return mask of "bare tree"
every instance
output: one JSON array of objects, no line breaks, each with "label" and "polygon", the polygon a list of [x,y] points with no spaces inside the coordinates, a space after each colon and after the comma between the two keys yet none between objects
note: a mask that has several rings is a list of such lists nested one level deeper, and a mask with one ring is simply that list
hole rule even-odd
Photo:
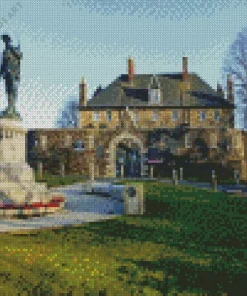
[{"label": "bare tree", "polygon": [[247,129],[247,28],[245,28],[239,33],[238,33],[237,37],[234,42],[230,46],[228,52],[223,64],[223,82],[226,89],[226,82],[227,74],[232,74],[234,81],[234,85],[235,103],[237,106],[237,112],[238,126],[241,128]]},{"label": "bare tree", "polygon": [[78,98],[70,97],[68,101],[66,101],[64,105],[61,109],[56,124],[56,126],[61,128],[78,127],[79,123],[79,108],[78,110],[79,105]]}]

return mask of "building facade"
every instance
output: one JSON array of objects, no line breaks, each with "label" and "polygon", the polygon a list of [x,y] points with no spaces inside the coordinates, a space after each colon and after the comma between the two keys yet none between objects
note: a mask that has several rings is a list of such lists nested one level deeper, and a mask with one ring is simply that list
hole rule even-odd
[{"label": "building facade", "polygon": [[173,168],[182,167],[190,174],[196,165],[203,175],[205,169],[209,170],[218,167],[218,174],[228,171],[230,175],[234,169],[238,169],[242,179],[247,179],[246,164],[246,135],[244,131],[234,129],[234,105],[233,82],[230,74],[227,79],[227,94],[225,95],[220,84],[215,91],[196,74],[188,72],[188,58],[183,56],[181,73],[147,74],[135,74],[133,58],[128,58],[128,73],[120,75],[108,86],[104,89],[100,87],[96,90],[92,98],[87,101],[87,86],[83,78],[80,87],[79,110],[79,127],[70,129],[42,129],[30,130],[28,134],[28,158],[30,163],[34,168],[41,162],[44,169],[57,172],[62,168],[67,173],[75,173],[98,177],[117,177],[121,175],[131,177],[146,176],[151,174],[155,176],[170,175]]}]

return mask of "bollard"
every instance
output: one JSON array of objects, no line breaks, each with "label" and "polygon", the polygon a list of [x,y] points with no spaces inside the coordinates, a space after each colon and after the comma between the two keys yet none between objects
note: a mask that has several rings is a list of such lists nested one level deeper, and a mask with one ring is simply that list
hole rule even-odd
[{"label": "bollard", "polygon": [[180,167],[180,180],[183,180],[183,169],[184,168]]},{"label": "bollard", "polygon": [[236,185],[239,185],[240,179],[240,177],[239,170],[234,170],[234,179],[236,183]]},{"label": "bollard", "polygon": [[60,174],[63,178],[65,175],[65,165],[66,164],[62,163],[60,165]]},{"label": "bollard", "polygon": [[145,206],[144,197],[143,184],[127,184],[124,193],[124,210],[126,215],[143,215],[145,212]]},{"label": "bollard", "polygon": [[214,177],[212,179],[212,190],[215,192],[217,192],[217,177],[215,174]]},{"label": "bollard", "polygon": [[173,185],[178,185],[178,171],[174,169],[173,172]]},{"label": "bollard", "polygon": [[153,178],[154,174],[154,168],[152,164],[150,167],[150,177]]}]

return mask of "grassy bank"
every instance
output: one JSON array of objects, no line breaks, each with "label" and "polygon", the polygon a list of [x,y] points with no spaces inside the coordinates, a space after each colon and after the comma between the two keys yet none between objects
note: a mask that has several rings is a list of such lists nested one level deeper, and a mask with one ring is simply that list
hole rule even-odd
[{"label": "grassy bank", "polygon": [[120,217],[116,220],[87,224],[80,226],[54,230],[43,230],[26,234],[1,234],[0,259],[0,295],[124,295],[244,295],[247,288],[247,255],[246,244],[247,232],[246,203],[245,199],[230,197],[226,194],[211,192],[186,186],[176,188],[164,183],[146,182],[144,188],[147,204],[147,214],[142,217]]},{"label": "grassy bank", "polygon": [[84,182],[86,179],[86,177],[74,175],[64,176],[63,178],[63,176],[48,174],[42,174],[44,175],[40,178],[36,172],[35,175],[35,180],[38,182],[43,182],[47,183],[48,188],[55,187],[62,185],[69,185],[73,184],[77,182]]}]

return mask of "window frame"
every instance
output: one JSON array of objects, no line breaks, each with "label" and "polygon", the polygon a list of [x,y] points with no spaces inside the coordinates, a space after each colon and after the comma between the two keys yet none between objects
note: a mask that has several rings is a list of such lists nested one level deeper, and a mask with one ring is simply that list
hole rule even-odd
[{"label": "window frame", "polygon": [[136,109],[133,113],[134,121],[136,124],[139,120],[139,115],[137,110]]},{"label": "window frame", "polygon": [[93,121],[95,122],[99,122],[100,114],[99,116],[99,111],[94,111]]},{"label": "window frame", "polygon": [[214,120],[216,121],[220,121],[220,111],[219,110],[215,110],[214,113]]},{"label": "window frame", "polygon": [[106,116],[107,122],[113,121],[112,120],[112,111],[111,110],[107,110],[106,112]]},{"label": "window frame", "polygon": [[[73,150],[75,151],[79,151],[83,152],[85,149],[85,140],[81,139],[82,140],[75,140],[73,143]],[[78,148],[79,147],[75,147],[76,142],[77,143],[83,144],[79,146],[82,146]]]},{"label": "window frame", "polygon": [[[173,114],[172,117],[173,121],[178,121],[178,110],[173,110]],[[175,115],[176,113],[176,117]]]},{"label": "window frame", "polygon": [[[200,110],[200,121],[205,121],[206,119],[206,114],[205,110]],[[204,115],[204,119],[203,116],[202,115]]]},{"label": "window frame", "polygon": [[157,122],[159,118],[159,114],[158,110],[154,110],[152,116],[152,120],[153,122]]}]

